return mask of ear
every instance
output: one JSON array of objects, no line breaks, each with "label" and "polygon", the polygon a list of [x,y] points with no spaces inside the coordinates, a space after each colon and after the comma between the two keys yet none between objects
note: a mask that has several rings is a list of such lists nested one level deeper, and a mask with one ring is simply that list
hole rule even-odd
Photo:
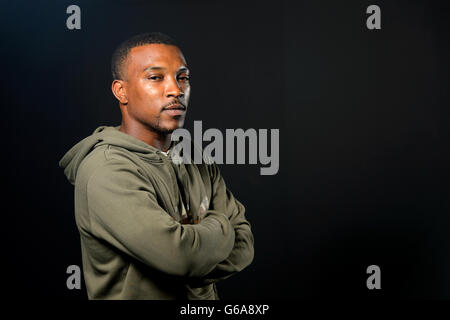
[{"label": "ear", "polygon": [[113,93],[116,98],[121,104],[125,105],[129,102],[128,101],[126,90],[126,86],[124,81],[122,80],[115,80],[112,82],[112,86],[111,88]]}]

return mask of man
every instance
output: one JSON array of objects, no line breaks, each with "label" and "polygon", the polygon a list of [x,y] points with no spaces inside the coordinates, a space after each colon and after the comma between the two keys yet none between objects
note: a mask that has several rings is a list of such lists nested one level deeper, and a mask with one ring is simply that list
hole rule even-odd
[{"label": "man", "polygon": [[120,127],[100,127],[90,136],[76,144],[59,162],[69,180],[75,187],[75,216],[81,239],[84,276],[89,299],[219,299],[215,283],[240,271],[252,262],[254,254],[254,241],[250,224],[246,219],[243,206],[227,188],[216,164],[188,164],[171,161],[171,132],[183,126],[190,95],[189,70],[181,51],[172,39],[160,33],[149,33],[136,36],[122,43],[115,51],[112,58],[112,92],[119,102],[122,118]]}]

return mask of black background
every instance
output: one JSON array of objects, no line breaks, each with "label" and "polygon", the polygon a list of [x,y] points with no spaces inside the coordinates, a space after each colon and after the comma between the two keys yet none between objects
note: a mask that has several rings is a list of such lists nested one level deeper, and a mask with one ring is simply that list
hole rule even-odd
[{"label": "black background", "polygon": [[[66,287],[66,266],[81,263],[80,244],[73,213],[73,186],[68,183],[57,163],[68,149],[99,126],[120,124],[120,110],[111,92],[110,55],[119,43],[134,34],[159,30],[178,40],[192,72],[192,92],[186,127],[192,129],[194,120],[203,120],[203,128],[280,129],[280,170],[276,176],[260,176],[260,165],[222,165],[221,169],[229,188],[246,207],[255,238],[255,260],[246,270],[217,285],[221,299],[273,298],[277,299],[359,297],[450,298],[449,169],[449,45],[447,32],[449,12],[442,1],[299,1],[295,4],[279,1],[76,1],[16,1],[1,3],[3,126],[7,136],[2,150],[3,204],[4,263],[15,294],[22,297],[86,299],[85,289],[69,291]],[[371,263],[381,267],[381,290],[370,291],[366,287],[366,269]],[[366,8],[372,4],[380,5],[382,30],[366,29]],[[66,8],[73,3],[81,7],[81,30],[68,30]]]}]

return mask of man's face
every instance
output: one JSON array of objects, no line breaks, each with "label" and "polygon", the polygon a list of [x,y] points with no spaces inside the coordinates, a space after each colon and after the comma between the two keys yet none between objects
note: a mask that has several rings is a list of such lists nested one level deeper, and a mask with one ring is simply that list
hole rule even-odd
[{"label": "man's face", "polygon": [[154,131],[165,133],[170,133],[174,130],[183,126],[190,94],[189,73],[186,62],[180,50],[176,46],[160,44],[150,44],[137,47],[131,49],[124,67],[127,76],[126,87],[128,102],[126,106],[128,115],[134,120]]}]

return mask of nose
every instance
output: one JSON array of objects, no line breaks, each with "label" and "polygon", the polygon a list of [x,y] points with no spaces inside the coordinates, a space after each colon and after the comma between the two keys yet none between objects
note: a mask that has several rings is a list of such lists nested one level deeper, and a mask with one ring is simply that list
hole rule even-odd
[{"label": "nose", "polygon": [[167,97],[171,97],[180,98],[184,96],[184,93],[175,77],[169,77],[168,82],[166,86],[166,95]]}]

